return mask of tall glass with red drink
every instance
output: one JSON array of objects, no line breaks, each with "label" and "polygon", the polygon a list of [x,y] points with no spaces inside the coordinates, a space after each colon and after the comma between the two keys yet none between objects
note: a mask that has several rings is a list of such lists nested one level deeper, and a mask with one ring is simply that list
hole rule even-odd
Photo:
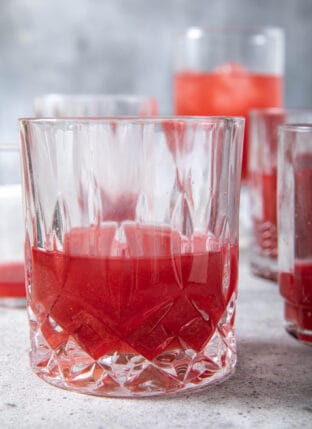
[{"label": "tall glass with red drink", "polygon": [[227,27],[225,28],[191,28],[179,36],[175,48],[174,101],[174,110],[176,115],[193,115],[197,116],[208,115],[244,116],[246,121],[242,169],[242,178],[244,182],[247,178],[248,140],[248,113],[252,108],[281,107],[283,102],[284,46],[284,34],[282,29],[271,27]]},{"label": "tall glass with red drink", "polygon": [[129,397],[168,394],[200,388],[223,378],[234,370],[236,359],[234,323],[237,288],[238,253],[238,215],[241,157],[243,138],[243,118],[179,118],[44,119],[21,120],[21,140],[26,219],[26,253],[31,341],[31,364],[34,371],[45,380],[59,387],[102,396],[124,396]]},{"label": "tall glass with red drink", "polygon": [[251,267],[254,274],[273,280],[277,281],[277,258],[278,248],[277,241],[278,237],[277,230],[277,164],[278,142],[278,132],[279,126],[288,123],[312,123],[312,110],[306,109],[292,109],[269,108],[265,109],[255,109],[250,112],[249,119],[250,124],[249,171],[249,177],[248,186],[250,197],[250,211],[252,219],[250,259]]},{"label": "tall glass with red drink", "polygon": [[285,125],[280,128],[280,140],[278,156],[278,245],[279,286],[281,294],[285,301],[285,312],[286,330],[293,336],[301,341],[312,344],[312,123],[306,124]]}]

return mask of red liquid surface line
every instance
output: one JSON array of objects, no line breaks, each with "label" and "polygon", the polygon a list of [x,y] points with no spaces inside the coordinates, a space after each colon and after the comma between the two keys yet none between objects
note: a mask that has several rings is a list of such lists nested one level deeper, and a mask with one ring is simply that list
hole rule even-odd
[{"label": "red liquid surface line", "polygon": [[248,113],[252,108],[281,107],[283,102],[283,80],[281,76],[276,75],[251,73],[239,65],[233,64],[228,64],[215,71],[207,73],[191,72],[181,72],[176,74],[174,78],[174,93],[175,113],[178,115],[210,115],[233,116],[243,116],[246,118],[244,148],[243,154],[242,177],[245,181],[247,177],[248,143]]},{"label": "red liquid surface line", "polygon": [[26,294],[25,290],[24,269],[24,264],[21,262],[13,262],[9,263],[0,263],[0,298],[25,298]]},{"label": "red liquid surface line", "polygon": [[[41,321],[43,334],[52,348],[58,347],[69,335],[73,336],[79,345],[95,359],[115,351],[127,353],[138,353],[151,360],[164,351],[172,349],[178,344],[181,349],[181,341],[199,352],[212,336],[237,286],[237,246],[232,246],[229,255],[226,247],[216,251],[167,256],[171,245],[165,236],[157,244],[161,244],[161,256],[123,257],[74,255],[73,248],[71,254],[52,251],[48,252],[36,249],[32,250],[33,267],[32,276],[31,306]],[[157,241],[157,235],[148,235],[143,238],[144,251],[148,256]],[[75,236],[75,247],[80,248],[79,240],[83,241],[87,233]],[[225,265],[228,261],[230,257],[230,272],[225,273]],[[225,276],[231,280],[224,291]]]}]

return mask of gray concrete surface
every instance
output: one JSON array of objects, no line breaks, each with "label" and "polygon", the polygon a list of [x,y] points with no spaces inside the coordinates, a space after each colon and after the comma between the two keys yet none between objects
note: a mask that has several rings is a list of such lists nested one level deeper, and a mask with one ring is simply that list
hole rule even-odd
[{"label": "gray concrete surface", "polygon": [[28,363],[28,330],[25,310],[0,310],[0,316],[0,429],[49,428],[124,429],[160,428],[173,429],[247,428],[260,429],[272,428],[279,429],[312,428],[312,348],[299,343],[284,332],[282,316],[282,302],[275,284],[251,276],[246,261],[246,255],[242,255],[240,264],[239,299],[238,306],[237,329],[239,358],[236,373],[222,384],[211,387],[201,392],[168,399],[148,399],[132,400],[99,398],[63,391],[47,384],[31,373]]}]

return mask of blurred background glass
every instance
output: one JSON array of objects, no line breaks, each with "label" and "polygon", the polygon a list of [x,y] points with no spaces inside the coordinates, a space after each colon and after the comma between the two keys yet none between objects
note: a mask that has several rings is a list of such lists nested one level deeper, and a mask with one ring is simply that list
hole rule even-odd
[{"label": "blurred background glass", "polygon": [[76,94],[72,95],[58,94],[48,94],[34,99],[34,112],[37,117],[87,117],[110,116],[149,116],[156,115],[158,111],[157,102],[156,98],[134,95],[129,96],[120,94],[112,95],[98,94],[90,95]]},{"label": "blurred background glass", "polygon": [[43,2],[36,0],[11,0],[0,4],[0,84],[2,107],[0,114],[0,142],[16,142],[16,117],[32,115],[32,101],[34,97],[49,93],[72,93],[141,94],[156,97],[159,101],[159,111],[163,114],[171,113],[173,108],[172,94],[173,46],[175,34],[191,26],[257,25],[276,26],[284,28],[286,37],[285,102],[286,107],[310,107],[312,103],[311,47],[312,39],[311,25],[312,15],[312,0],[264,0],[260,2],[256,0],[197,0],[193,2],[186,0],[160,0],[156,2],[113,0],[106,1],[94,0],[47,0]]},{"label": "blurred background glass", "polygon": [[250,251],[249,255],[252,271],[256,275],[273,280],[277,280],[277,248],[278,244],[277,223],[277,165],[278,143],[278,134],[279,126],[288,123],[312,123],[312,109],[291,109],[269,108],[267,109],[255,109],[250,112],[250,137],[249,168],[249,182],[250,210],[249,214],[252,220]]},{"label": "blurred background glass", "polygon": [[279,133],[277,187],[278,201],[278,277],[280,293],[284,299],[284,310],[285,326],[288,333],[301,341],[312,344],[312,123],[308,124],[302,124],[284,125],[279,128]]},{"label": "blurred background glass", "polygon": [[197,116],[212,115],[223,115],[244,116],[246,120],[242,168],[242,180],[247,181],[248,140],[249,128],[248,113],[252,107],[279,107],[283,105],[284,44],[284,34],[282,29],[275,27],[232,26],[228,27],[191,28],[177,37],[174,53],[175,59],[174,82],[174,113],[180,115],[193,115]]}]

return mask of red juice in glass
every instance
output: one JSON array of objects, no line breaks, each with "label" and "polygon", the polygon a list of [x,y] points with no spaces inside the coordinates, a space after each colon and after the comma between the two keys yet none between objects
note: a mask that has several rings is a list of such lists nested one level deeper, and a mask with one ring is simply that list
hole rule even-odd
[{"label": "red juice in glass", "polygon": [[[32,250],[33,266],[31,300],[32,309],[42,321],[42,333],[49,346],[55,350],[70,337],[87,353],[95,359],[107,354],[121,353],[141,355],[150,360],[156,359],[166,352],[174,351],[176,347],[200,351],[215,333],[230,301],[236,295],[238,246],[213,246],[216,250],[203,251],[205,240],[200,237],[194,238],[193,253],[171,254],[173,242],[180,243],[179,235],[169,230],[138,229],[130,226],[125,231],[130,247],[125,247],[112,241],[114,230],[99,230],[77,229],[65,236],[66,252]],[[83,255],[84,249],[90,241],[90,235],[98,243],[105,243],[106,248],[102,255]],[[230,263],[230,276],[227,286],[225,277],[226,267]],[[121,256],[103,255],[108,251],[112,250]],[[141,249],[137,245],[137,235],[141,235]],[[231,317],[231,327],[234,322],[234,313]],[[158,254],[153,255],[156,247]],[[194,370],[190,377],[195,375]]]},{"label": "red juice in glass", "polygon": [[278,225],[279,241],[278,245],[279,257],[279,284],[280,292],[285,301],[284,314],[287,331],[296,338],[307,343],[312,343],[312,126],[308,124],[286,124],[280,128],[280,133],[278,183]]},{"label": "red juice in glass", "polygon": [[279,273],[279,286],[281,294],[285,300],[284,315],[286,322],[286,328],[288,332],[303,341],[312,343],[312,269],[312,259],[309,261],[300,261],[295,263],[293,272],[286,273],[284,272]]},{"label": "red juice in glass", "polygon": [[246,120],[242,168],[242,176],[243,180],[247,180],[248,140],[248,134],[249,130],[248,113],[252,108],[279,107],[283,104],[283,80],[282,76],[271,74],[260,74],[249,71],[239,64],[228,63],[211,72],[197,72],[189,71],[176,73],[174,77],[174,97],[175,113],[179,115],[186,115],[203,116],[207,115],[226,116],[244,116]]},{"label": "red juice in glass", "polygon": [[[291,109],[267,108],[265,109],[253,109],[250,113],[249,118],[250,130],[249,163],[248,168],[249,172],[248,183],[252,224],[251,233],[251,245],[250,262],[253,273],[260,276],[273,280],[277,280],[277,258],[278,254],[277,225],[277,199],[278,153],[278,131],[281,126],[288,123],[307,123],[312,121],[312,111],[307,109]],[[290,183],[292,173],[285,175],[285,181]],[[298,183],[304,183],[303,179],[298,176]],[[307,154],[306,159],[310,158]],[[289,201],[288,208],[291,206]]]},{"label": "red juice in glass", "polygon": [[275,27],[245,27],[230,27],[190,28],[185,32],[178,35],[175,46],[174,99],[174,110],[177,115],[196,116],[242,116],[246,118],[242,170],[242,178],[245,182],[247,178],[248,140],[249,136],[248,125],[248,113],[252,108],[280,107],[283,102],[284,46],[284,34],[282,29]]},{"label": "red juice in glass", "polygon": [[294,182],[295,186],[295,209],[298,219],[295,220],[295,232],[296,236],[294,246],[297,259],[294,263],[294,269],[287,273],[283,272],[279,273],[279,281],[280,291],[285,300],[285,317],[287,325],[286,329],[295,336],[304,341],[312,342],[312,240],[312,229],[311,231],[312,220],[312,154],[308,153],[297,155],[296,164],[301,166],[295,172]]},{"label": "red juice in glass", "polygon": [[[221,380],[234,371],[237,357],[234,325],[237,291],[238,251],[238,210],[244,118],[134,118],[46,119],[20,120],[26,207],[26,239],[27,301],[31,345],[30,360],[33,371],[44,380],[58,387],[93,395],[125,397],[167,395],[184,390],[193,390]],[[48,140],[43,138],[50,129]]]},{"label": "red juice in glass", "polygon": [[26,303],[26,295],[24,277],[24,228],[22,204],[19,150],[17,146],[11,145],[0,145],[0,228],[0,307],[25,307]]},{"label": "red juice in glass", "polygon": [[0,298],[25,298],[26,294],[25,292],[24,269],[24,262],[2,262],[0,265]]}]

